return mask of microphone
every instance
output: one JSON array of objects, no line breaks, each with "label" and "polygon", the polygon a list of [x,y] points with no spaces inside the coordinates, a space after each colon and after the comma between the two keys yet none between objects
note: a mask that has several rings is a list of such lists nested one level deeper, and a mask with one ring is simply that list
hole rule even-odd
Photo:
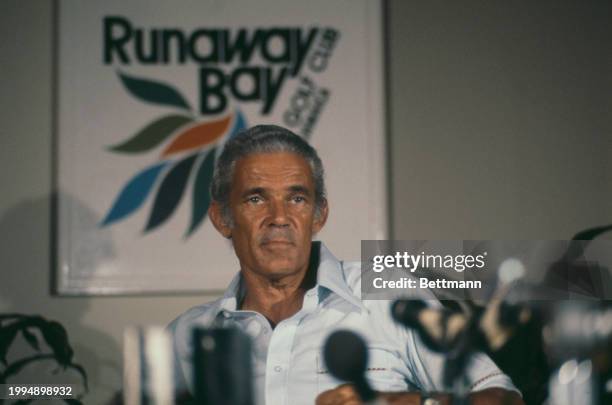
[{"label": "microphone", "polygon": [[365,378],[365,374],[368,362],[368,354],[367,347],[363,339],[356,334],[347,330],[340,330],[331,334],[327,339],[324,348],[324,357],[326,365],[330,373],[335,377],[339,379],[353,384],[358,394],[361,398],[363,402],[368,402],[376,399],[376,393],[371,387]]},{"label": "microphone", "polygon": [[480,341],[472,319],[464,313],[444,308],[431,308],[425,302],[417,300],[400,300],[394,302],[391,307],[392,316],[397,323],[416,331],[425,345],[431,350],[445,354],[446,358],[443,371],[443,382],[448,387],[454,387],[454,393],[463,398],[467,389],[460,379],[470,357],[473,346]]},{"label": "microphone", "polygon": [[397,322],[406,327],[413,328],[417,328],[420,326],[419,315],[427,306],[423,301],[417,300],[396,300],[392,305],[391,310],[393,319]]},{"label": "microphone", "polygon": [[197,405],[253,405],[253,381],[252,350],[250,338],[237,328],[195,328],[193,332],[194,354],[194,364],[195,398]]},{"label": "microphone", "polygon": [[416,300],[400,300],[395,301],[391,307],[392,316],[395,321],[405,327],[416,330],[423,341],[430,349],[439,352],[447,352],[457,347],[458,340],[460,340],[465,331],[469,326],[469,318],[462,312],[445,308],[433,308],[428,306],[424,301]]}]

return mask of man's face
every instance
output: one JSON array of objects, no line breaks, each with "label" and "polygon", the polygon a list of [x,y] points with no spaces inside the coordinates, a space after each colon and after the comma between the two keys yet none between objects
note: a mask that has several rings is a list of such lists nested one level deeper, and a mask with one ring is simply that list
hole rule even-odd
[{"label": "man's face", "polygon": [[230,196],[230,209],[233,219],[233,228],[218,229],[226,236],[231,236],[236,253],[244,270],[253,272],[268,279],[277,280],[285,276],[298,273],[308,266],[312,236],[322,228],[326,219],[327,207],[323,208],[321,215],[315,218],[315,187],[311,169],[305,158],[293,153],[280,152],[256,154],[238,160],[235,167]]}]

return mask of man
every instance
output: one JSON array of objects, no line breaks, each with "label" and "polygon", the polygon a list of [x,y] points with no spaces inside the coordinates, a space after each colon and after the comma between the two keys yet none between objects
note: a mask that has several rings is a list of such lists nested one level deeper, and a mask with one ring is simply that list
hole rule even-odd
[{"label": "man", "polygon": [[[414,333],[394,323],[391,318],[388,301],[360,300],[360,266],[338,261],[322,243],[312,242],[312,237],[324,227],[328,214],[322,164],[315,150],[298,136],[278,126],[257,126],[242,133],[227,143],[216,165],[211,188],[210,220],[221,235],[230,240],[240,263],[240,270],[223,297],[211,303],[193,308],[176,319],[169,327],[174,337],[178,384],[193,392],[190,339],[192,326],[235,325],[253,338],[255,385],[258,403],[271,405],[292,404],[324,405],[361,403],[350,385],[342,385],[327,372],[321,350],[328,335],[336,328],[349,329],[360,334],[367,341],[369,360],[367,378],[374,388],[382,393],[401,392],[384,395],[390,403],[419,404],[423,398],[417,390],[432,392],[441,390],[443,357],[428,350]],[[485,355],[475,357],[467,373],[476,403],[522,403],[511,382]]]}]

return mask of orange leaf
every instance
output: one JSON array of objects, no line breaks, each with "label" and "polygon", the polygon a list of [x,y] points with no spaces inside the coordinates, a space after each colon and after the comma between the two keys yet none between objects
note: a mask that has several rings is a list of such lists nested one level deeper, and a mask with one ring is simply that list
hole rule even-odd
[{"label": "orange leaf", "polygon": [[231,115],[228,116],[215,121],[207,122],[188,129],[176,137],[174,141],[170,143],[162,153],[162,157],[166,157],[173,154],[185,151],[199,148],[212,143],[221,137],[227,130],[229,126]]}]

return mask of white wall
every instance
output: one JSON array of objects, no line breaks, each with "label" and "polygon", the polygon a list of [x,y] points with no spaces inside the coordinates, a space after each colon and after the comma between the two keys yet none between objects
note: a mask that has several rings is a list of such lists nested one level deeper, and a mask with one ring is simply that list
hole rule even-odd
[{"label": "white wall", "polygon": [[[392,212],[391,221],[395,238],[506,238],[566,238],[583,227],[612,222],[612,108],[611,14],[608,2],[521,2],[425,2],[394,0],[389,2],[390,30],[390,107]],[[0,78],[2,85],[0,100],[0,186],[0,312],[38,313],[65,323],[75,347],[76,358],[90,372],[92,391],[86,403],[104,403],[120,385],[121,335],[126,324],[164,324],[186,308],[212,298],[199,296],[170,296],[102,298],[59,298],[50,296],[50,205],[52,154],[52,2],[4,0],[0,17]]]},{"label": "white wall", "polygon": [[390,114],[392,177],[392,216],[393,236],[398,239],[566,239],[583,228],[612,222],[612,60],[610,56],[612,3],[603,1],[424,1],[390,1]]}]

